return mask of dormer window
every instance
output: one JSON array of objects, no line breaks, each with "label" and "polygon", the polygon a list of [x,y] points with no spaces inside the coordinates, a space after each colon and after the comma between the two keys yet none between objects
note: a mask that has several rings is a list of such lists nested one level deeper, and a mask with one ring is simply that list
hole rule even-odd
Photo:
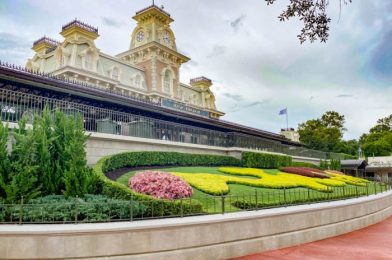
[{"label": "dormer window", "polygon": [[111,74],[112,78],[112,79],[117,80],[119,80],[119,69],[116,67],[114,67],[112,71],[112,76]]}]

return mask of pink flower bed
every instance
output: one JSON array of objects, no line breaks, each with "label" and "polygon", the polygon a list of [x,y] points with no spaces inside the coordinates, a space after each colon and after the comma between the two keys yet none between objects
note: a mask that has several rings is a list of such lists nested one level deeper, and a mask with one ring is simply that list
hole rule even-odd
[{"label": "pink flower bed", "polygon": [[325,178],[329,178],[329,176],[324,172],[318,169],[311,168],[305,167],[285,167],[281,170],[287,173],[297,174],[300,175],[308,177]]},{"label": "pink flower bed", "polygon": [[170,199],[170,200],[183,198],[191,196],[193,191],[190,185],[181,178],[177,176],[167,173],[163,172],[151,171],[147,171],[143,172],[137,173],[129,179],[128,184],[129,187],[137,192],[153,196],[154,197],[164,199]]}]

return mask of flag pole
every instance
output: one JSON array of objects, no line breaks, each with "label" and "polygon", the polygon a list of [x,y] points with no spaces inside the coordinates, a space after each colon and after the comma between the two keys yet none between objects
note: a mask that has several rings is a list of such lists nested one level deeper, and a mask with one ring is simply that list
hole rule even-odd
[{"label": "flag pole", "polygon": [[289,130],[288,125],[288,110],[286,106],[286,130],[288,131]]}]

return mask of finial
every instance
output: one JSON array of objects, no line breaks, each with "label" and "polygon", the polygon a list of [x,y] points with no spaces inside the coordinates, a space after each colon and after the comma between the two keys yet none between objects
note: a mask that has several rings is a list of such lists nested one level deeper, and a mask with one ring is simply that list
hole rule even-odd
[{"label": "finial", "polygon": [[152,0],[152,5],[155,5],[155,0]]}]

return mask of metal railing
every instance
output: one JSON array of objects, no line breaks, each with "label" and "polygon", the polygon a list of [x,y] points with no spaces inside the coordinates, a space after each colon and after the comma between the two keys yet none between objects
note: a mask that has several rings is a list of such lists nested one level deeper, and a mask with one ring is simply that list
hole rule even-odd
[{"label": "metal railing", "polygon": [[[256,188],[253,193],[247,193],[231,195],[211,196],[179,199],[178,208],[176,212],[168,214],[166,206],[167,200],[144,201],[136,200],[130,200],[126,206],[124,203],[79,203],[77,199],[73,203],[53,204],[27,204],[23,203],[23,199],[17,204],[0,204],[0,223],[5,224],[74,223],[112,222],[123,221],[135,221],[149,219],[180,217],[216,214],[224,214],[234,212],[257,210],[272,208],[332,201],[367,196],[392,190],[392,182],[370,182],[365,186],[354,186],[350,185],[332,188],[333,192],[329,193],[320,192],[309,189],[282,189],[274,191],[262,192]],[[202,204],[203,211],[192,211],[192,205]],[[134,209],[135,202],[139,204],[139,210]]]},{"label": "metal railing", "polygon": [[232,132],[224,132],[162,120],[140,115],[87,105],[20,92],[0,87],[0,109],[2,122],[18,122],[23,116],[27,116],[31,122],[36,114],[41,114],[46,105],[52,111],[58,109],[69,115],[74,116],[79,113],[83,116],[85,131],[137,137],[163,140],[220,147],[235,147],[286,154],[296,156],[324,159],[328,158],[330,155],[326,153],[305,148],[287,145],[265,138]]}]

